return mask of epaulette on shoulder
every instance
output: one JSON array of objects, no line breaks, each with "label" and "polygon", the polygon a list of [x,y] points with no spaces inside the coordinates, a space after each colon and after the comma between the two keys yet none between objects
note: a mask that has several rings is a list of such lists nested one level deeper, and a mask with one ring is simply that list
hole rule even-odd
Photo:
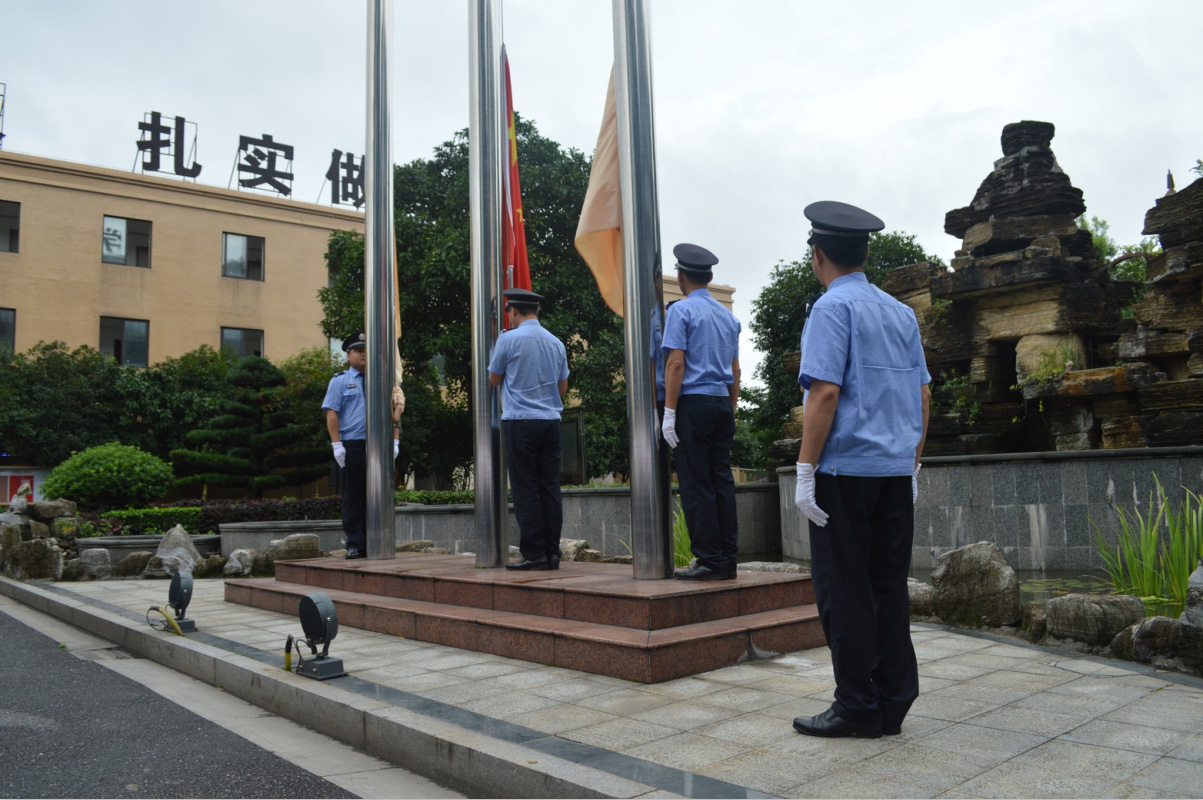
[{"label": "epaulette on shoulder", "polygon": [[348,370],[344,370],[335,374],[332,378],[337,378],[347,374]]}]

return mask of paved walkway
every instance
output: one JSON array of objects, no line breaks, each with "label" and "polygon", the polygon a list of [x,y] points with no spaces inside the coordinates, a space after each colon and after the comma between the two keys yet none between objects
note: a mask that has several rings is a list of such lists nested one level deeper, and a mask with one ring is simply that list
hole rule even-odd
[{"label": "paved walkway", "polygon": [[[814,649],[654,685],[647,685],[342,627],[331,649],[352,676],[327,683],[327,696],[362,702],[364,695],[426,717],[442,739],[471,752],[503,753],[516,768],[558,770],[559,779],[571,780],[571,769],[592,770],[591,789],[613,796],[779,797],[1203,797],[1203,681],[1138,665],[1029,646],[1014,640],[917,624],[911,628],[920,664],[921,693],[899,736],[870,740],[824,740],[797,735],[790,724],[794,717],[822,712],[830,705],[834,685],[828,649]],[[192,640],[282,666],[284,637],[301,634],[297,618],[225,603],[222,580],[197,580],[189,613],[201,632]],[[166,582],[113,581],[36,586],[48,595],[132,621],[166,600]]]}]

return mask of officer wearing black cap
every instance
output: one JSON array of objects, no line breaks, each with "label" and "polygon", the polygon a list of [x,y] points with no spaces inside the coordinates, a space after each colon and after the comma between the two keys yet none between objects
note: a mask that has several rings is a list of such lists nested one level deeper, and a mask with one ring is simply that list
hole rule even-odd
[{"label": "officer wearing black cap", "polygon": [[516,515],[520,530],[520,560],[505,565],[510,570],[558,570],[563,515],[559,479],[561,460],[560,416],[569,373],[564,345],[538,322],[542,296],[526,289],[508,289],[503,292],[506,299],[510,329],[499,337],[488,366],[490,385],[502,387],[502,420],[509,475]]},{"label": "officer wearing black cap", "polygon": [[797,467],[796,504],[809,521],[813,581],[821,624],[830,647],[837,686],[833,705],[824,714],[794,719],[795,730],[811,736],[875,738],[899,733],[903,720],[918,693],[917,663],[910,637],[907,581],[914,530],[913,506],[917,493],[917,472],[927,428],[930,391],[920,333],[913,311],[867,281],[864,271],[870,233],[884,229],[884,223],[874,215],[844,203],[828,201],[808,205],[803,213],[811,222],[812,270],[827,291],[815,302],[803,330],[799,384],[805,390],[803,432]]},{"label": "officer wearing black cap", "polygon": [[[330,382],[322,404],[335,460],[342,471],[342,519],[348,559],[366,558],[366,477],[367,469],[366,446],[366,396],[364,390],[366,362],[366,335],[361,331],[344,338],[342,349],[347,355],[349,369],[335,375]],[[404,409],[405,399],[401,389],[394,387],[392,400],[393,430],[393,454],[395,459],[399,450],[399,429],[395,426]]]},{"label": "officer wearing black cap", "polygon": [[708,287],[719,259],[707,249],[693,244],[678,244],[674,249],[678,280],[684,298],[667,310],[662,345],[665,355],[665,406],[662,429],[665,441],[674,449],[681,499],[696,564],[693,568],[676,572],[675,578],[686,580],[719,580],[736,578],[738,528],[730,453],[735,431],[735,414],[740,384],[738,341],[741,325],[734,315],[711,296]]}]

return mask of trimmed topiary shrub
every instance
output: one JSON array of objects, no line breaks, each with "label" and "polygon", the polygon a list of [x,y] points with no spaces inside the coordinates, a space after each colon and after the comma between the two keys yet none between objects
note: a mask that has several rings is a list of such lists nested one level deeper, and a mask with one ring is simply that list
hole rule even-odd
[{"label": "trimmed topiary shrub", "polygon": [[141,450],[114,442],[75,453],[52,470],[42,484],[43,495],[49,497],[64,497],[74,501],[84,510],[101,510],[143,505],[160,497],[172,487],[174,480],[170,464]]}]

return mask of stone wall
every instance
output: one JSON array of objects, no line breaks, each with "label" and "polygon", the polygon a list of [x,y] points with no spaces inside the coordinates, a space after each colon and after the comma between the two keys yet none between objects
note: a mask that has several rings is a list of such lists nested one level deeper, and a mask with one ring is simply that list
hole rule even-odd
[{"label": "stone wall", "polygon": [[[911,564],[917,569],[931,568],[940,554],[977,541],[996,542],[1014,569],[1099,570],[1103,563],[1096,549],[1092,520],[1114,540],[1118,516],[1111,503],[1129,512],[1136,506],[1145,514],[1150,497],[1156,498],[1155,474],[1175,507],[1183,496],[1183,485],[1197,493],[1203,490],[1203,447],[1168,448],[936,457],[924,460],[915,512],[916,530]],[[809,542],[805,519],[792,503],[796,481],[792,468],[779,471],[782,553],[793,559],[810,559]]]}]

